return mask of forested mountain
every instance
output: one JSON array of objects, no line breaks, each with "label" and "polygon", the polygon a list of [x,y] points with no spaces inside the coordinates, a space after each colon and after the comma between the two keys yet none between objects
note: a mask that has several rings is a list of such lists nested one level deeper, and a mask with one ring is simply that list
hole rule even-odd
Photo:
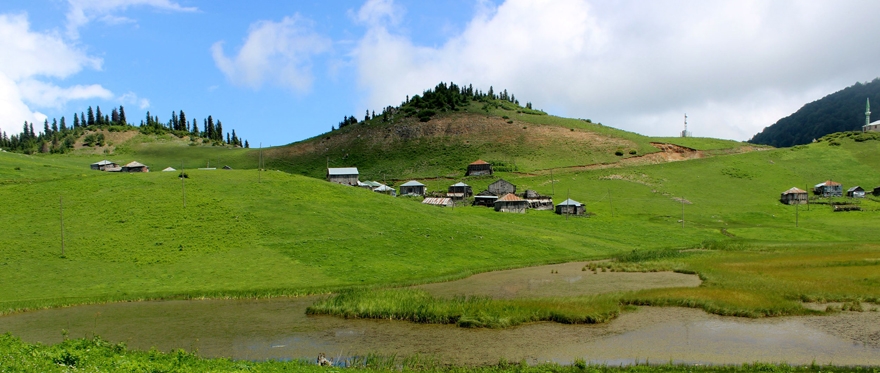
[{"label": "forested mountain", "polygon": [[858,83],[805,105],[790,116],[781,119],[754,136],[749,142],[757,144],[764,144],[779,147],[786,147],[808,143],[825,135],[836,132],[860,130],[865,123],[865,111],[866,99],[870,98],[873,106],[872,121],[880,117],[880,77],[868,83]]}]

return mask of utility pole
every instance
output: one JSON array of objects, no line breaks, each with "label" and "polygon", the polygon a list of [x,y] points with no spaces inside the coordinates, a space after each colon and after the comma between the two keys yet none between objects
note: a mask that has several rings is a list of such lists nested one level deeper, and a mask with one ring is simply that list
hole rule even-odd
[{"label": "utility pole", "polygon": [[260,141],[260,148],[258,166],[258,183],[261,183],[261,176],[263,165],[262,146]]},{"label": "utility pole", "polygon": [[60,216],[61,238],[61,256],[63,257],[65,256],[64,239],[63,215],[63,196],[60,196],[59,204]]},{"label": "utility pole", "polygon": [[682,195],[681,200],[681,225],[683,229],[684,227],[684,199]]},{"label": "utility pole", "polygon": [[182,190],[183,208],[187,207],[186,206],[185,191],[185,182],[186,174],[183,165],[183,163],[181,163],[181,172],[180,177],[182,184]]},{"label": "utility pole", "polygon": [[796,203],[796,227],[800,226],[799,225],[799,216],[798,209],[799,211],[799,206],[800,202]]},{"label": "utility pole", "polygon": [[[571,210],[571,205],[568,205],[567,208],[568,208],[566,212],[566,220],[568,220],[569,216],[571,213],[570,208]],[[567,200],[565,201],[570,201],[570,189],[569,187],[567,195]]]},{"label": "utility pole", "polygon": [[610,209],[611,211],[611,215],[613,219],[614,216],[613,205],[612,201],[612,197],[610,189],[608,191]]},{"label": "utility pole", "polygon": [[552,170],[553,170],[551,167],[550,171],[551,183],[552,191],[552,195],[555,195],[555,182],[553,178],[553,174]]},{"label": "utility pole", "polygon": [[805,185],[805,191],[807,191],[807,203],[808,211],[810,211],[809,194],[809,189],[808,185]]}]

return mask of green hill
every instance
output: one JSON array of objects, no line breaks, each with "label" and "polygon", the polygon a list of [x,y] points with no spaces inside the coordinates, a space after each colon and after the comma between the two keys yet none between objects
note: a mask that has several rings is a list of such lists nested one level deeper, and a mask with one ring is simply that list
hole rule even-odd
[{"label": "green hill", "polygon": [[[809,143],[816,139],[829,134],[839,132],[860,130],[865,123],[865,112],[866,100],[870,99],[875,105],[880,104],[880,77],[868,83],[858,83],[805,105],[799,110],[787,117],[781,119],[754,136],[748,141],[752,143],[783,147]],[[877,113],[873,113],[872,121],[877,118]]]}]

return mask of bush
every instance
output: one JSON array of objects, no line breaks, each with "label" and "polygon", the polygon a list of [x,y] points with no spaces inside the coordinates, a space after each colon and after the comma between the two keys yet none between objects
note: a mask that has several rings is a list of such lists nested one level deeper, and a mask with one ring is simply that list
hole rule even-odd
[{"label": "bush", "polygon": [[624,151],[618,150],[615,152],[616,157],[617,156],[623,156],[624,153],[622,152]]},{"label": "bush", "polygon": [[635,150],[630,150],[629,153],[631,155],[636,155],[637,153],[637,151]]}]

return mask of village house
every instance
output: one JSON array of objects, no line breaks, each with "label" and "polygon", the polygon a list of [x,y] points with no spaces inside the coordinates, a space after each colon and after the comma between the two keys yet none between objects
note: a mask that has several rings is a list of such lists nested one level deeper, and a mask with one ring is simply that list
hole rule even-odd
[{"label": "village house", "polygon": [[825,182],[815,185],[814,189],[813,191],[815,195],[819,195],[825,197],[838,197],[843,196],[842,185],[839,183],[829,180]]},{"label": "village house", "polygon": [[149,167],[136,161],[133,161],[123,166],[122,165],[121,171],[124,172],[149,172]]},{"label": "village house", "polygon": [[96,162],[91,164],[90,167],[93,170],[97,170],[104,171],[108,168],[115,168],[119,165],[115,163],[107,160],[101,160],[103,161]]},{"label": "village house", "polygon": [[473,205],[478,206],[493,207],[495,202],[499,197],[486,190],[485,190],[474,196],[474,201]]},{"label": "village house", "polygon": [[423,199],[422,203],[424,204],[436,206],[447,207],[453,207],[453,200],[450,198],[431,197]]},{"label": "village house", "polygon": [[492,175],[493,173],[491,164],[480,159],[472,163],[467,166],[466,176]]},{"label": "village house", "polygon": [[497,199],[494,204],[494,210],[497,212],[525,213],[528,206],[528,202],[511,193],[509,193]]},{"label": "village house", "polygon": [[400,195],[405,196],[424,196],[426,192],[426,185],[414,180],[412,180],[400,185]]},{"label": "village house", "polygon": [[552,197],[548,196],[544,196],[539,194],[533,190],[526,190],[522,197],[527,201],[529,208],[537,210],[553,210],[554,208]]},{"label": "village house", "polygon": [[516,194],[516,186],[511,183],[506,181],[502,179],[500,179],[488,185],[488,191],[493,194],[497,196],[502,196],[506,194]]},{"label": "village house", "polygon": [[358,177],[360,176],[356,167],[346,167],[344,168],[328,168],[327,173],[327,180],[330,182],[344,185],[353,186],[358,186],[359,184]]},{"label": "village house", "polygon": [[564,215],[573,215],[580,216],[585,215],[585,205],[579,202],[575,201],[571,199],[566,199],[566,200],[557,205],[555,210],[556,214]]},{"label": "village house", "polygon": [[462,182],[458,182],[458,183],[451,185],[448,189],[447,197],[451,198],[455,200],[459,200],[467,198],[473,196],[472,188],[468,185]]},{"label": "village house", "polygon": [[864,198],[865,196],[865,190],[859,186],[855,186],[849,189],[848,188],[846,195],[851,198]]},{"label": "village house", "polygon": [[795,187],[793,187],[781,193],[780,200],[783,204],[793,205],[796,204],[804,204],[808,203],[808,193],[805,191]]}]

